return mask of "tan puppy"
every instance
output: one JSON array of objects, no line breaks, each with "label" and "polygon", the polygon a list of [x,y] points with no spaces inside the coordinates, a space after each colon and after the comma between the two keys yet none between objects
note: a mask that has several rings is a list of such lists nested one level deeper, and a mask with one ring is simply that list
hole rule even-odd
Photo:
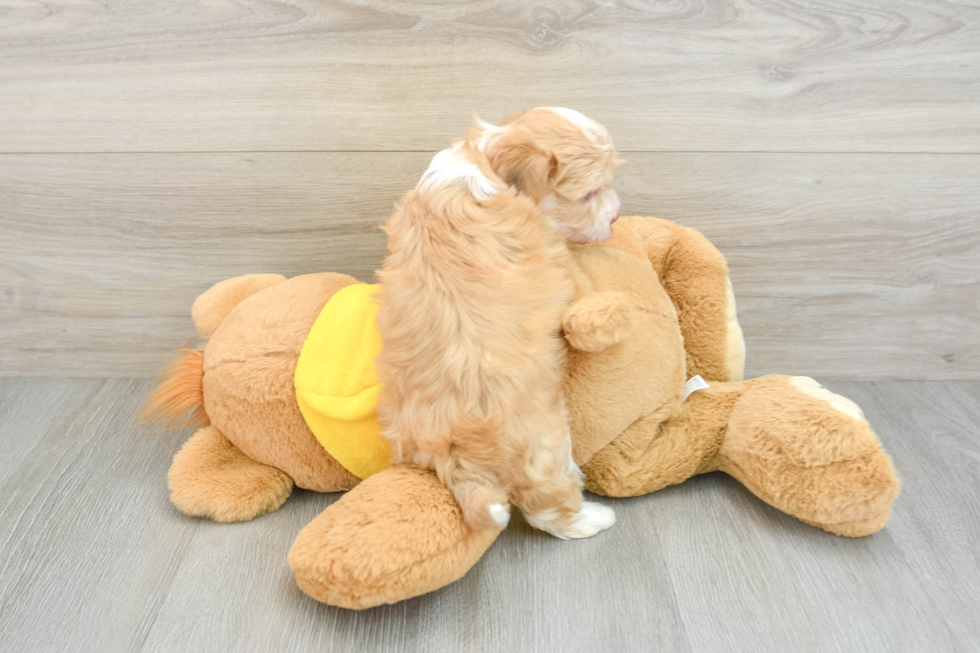
[{"label": "tan puppy", "polygon": [[394,461],[433,469],[455,495],[469,524],[481,529],[501,529],[509,522],[509,502],[519,505],[531,525],[560,537],[589,537],[615,523],[612,509],[582,500],[580,471],[574,463],[560,383],[564,349],[559,330],[562,314],[572,296],[566,241],[583,243],[608,238],[620,204],[610,185],[618,161],[606,129],[573,110],[541,107],[512,117],[498,127],[482,123],[451,148],[437,154],[416,188],[408,193],[386,226],[390,252],[379,275],[382,286],[378,324],[384,342],[377,366],[383,386],[378,408],[383,431],[393,445]]}]

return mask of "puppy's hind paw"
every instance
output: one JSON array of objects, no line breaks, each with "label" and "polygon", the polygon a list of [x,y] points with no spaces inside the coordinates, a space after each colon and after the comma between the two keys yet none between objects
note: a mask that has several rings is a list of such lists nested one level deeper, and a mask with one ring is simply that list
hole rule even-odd
[{"label": "puppy's hind paw", "polygon": [[613,509],[601,504],[593,502],[583,502],[581,509],[571,527],[565,535],[570,538],[587,538],[611,527],[616,521],[615,513]]},{"label": "puppy's hind paw", "polygon": [[615,512],[611,508],[595,502],[583,502],[580,510],[572,519],[570,523],[563,524],[554,519],[542,519],[542,515],[533,516],[526,516],[531,525],[547,532],[560,539],[579,539],[594,536],[599,532],[610,528],[615,522]]}]

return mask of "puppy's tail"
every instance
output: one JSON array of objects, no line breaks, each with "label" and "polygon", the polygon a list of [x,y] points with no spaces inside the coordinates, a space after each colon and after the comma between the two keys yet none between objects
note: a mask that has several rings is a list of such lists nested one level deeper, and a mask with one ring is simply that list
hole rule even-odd
[{"label": "puppy's tail", "polygon": [[465,480],[450,484],[450,488],[461,508],[465,519],[474,529],[483,530],[503,530],[508,525],[510,517],[510,506],[506,493],[499,488],[473,480]]}]

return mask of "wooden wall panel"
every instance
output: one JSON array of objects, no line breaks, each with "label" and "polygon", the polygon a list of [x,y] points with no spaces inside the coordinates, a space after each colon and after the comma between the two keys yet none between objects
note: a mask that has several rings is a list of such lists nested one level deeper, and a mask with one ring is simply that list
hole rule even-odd
[{"label": "wooden wall panel", "polygon": [[[376,227],[386,219],[395,200],[420,177],[431,153],[63,154],[0,155],[0,375],[145,376],[155,373],[169,351],[195,336],[188,314],[194,297],[218,280],[249,272],[305,273],[335,269],[369,281],[384,255],[384,236]],[[702,230],[728,257],[748,345],[750,373],[780,372],[854,378],[977,378],[980,367],[980,155],[676,153],[632,153],[618,180],[625,212],[667,218]]]},{"label": "wooden wall panel", "polygon": [[781,0],[561,1],[544,3],[486,1],[425,3],[385,0],[227,0],[219,2],[192,0],[54,0],[42,3],[6,3],[0,10],[0,152],[438,150],[467,127],[473,110],[495,120],[515,110],[540,105],[574,106],[606,124],[623,151],[815,151],[980,152],[980,6],[936,0]]}]

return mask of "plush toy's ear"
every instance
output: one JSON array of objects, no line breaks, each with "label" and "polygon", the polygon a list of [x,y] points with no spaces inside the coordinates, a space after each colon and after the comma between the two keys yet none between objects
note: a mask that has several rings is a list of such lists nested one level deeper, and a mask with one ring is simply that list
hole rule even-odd
[{"label": "plush toy's ear", "polygon": [[603,291],[590,294],[573,302],[566,311],[563,317],[562,324],[566,339],[573,348],[584,351],[596,353],[622,341],[629,335],[632,325],[632,316],[628,299],[624,293],[616,291]]},{"label": "plush toy's ear", "polygon": [[512,127],[504,130],[494,141],[487,154],[493,169],[506,183],[514,186],[521,192],[540,202],[548,193],[549,182],[557,170],[557,159],[554,154],[546,149],[530,134],[520,128]]}]

